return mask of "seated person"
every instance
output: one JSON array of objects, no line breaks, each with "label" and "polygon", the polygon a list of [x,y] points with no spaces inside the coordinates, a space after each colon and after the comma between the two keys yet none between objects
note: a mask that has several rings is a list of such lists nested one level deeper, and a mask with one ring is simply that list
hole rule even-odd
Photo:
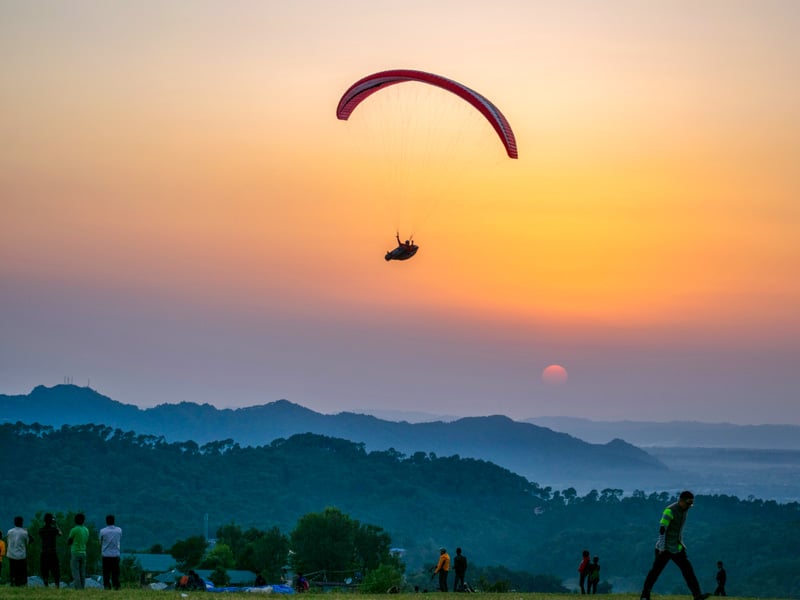
[{"label": "seated person", "polygon": [[298,572],[295,588],[296,588],[296,591],[301,593],[307,591],[309,588],[309,584],[307,580],[302,573]]}]

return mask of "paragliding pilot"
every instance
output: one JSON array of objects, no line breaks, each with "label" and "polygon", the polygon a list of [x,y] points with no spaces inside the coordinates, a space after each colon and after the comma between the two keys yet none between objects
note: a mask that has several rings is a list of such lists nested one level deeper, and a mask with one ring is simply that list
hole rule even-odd
[{"label": "paragliding pilot", "polygon": [[398,260],[406,260],[414,256],[419,247],[410,240],[400,241],[399,232],[396,235],[398,247],[393,250],[387,252],[385,256],[385,261]]}]

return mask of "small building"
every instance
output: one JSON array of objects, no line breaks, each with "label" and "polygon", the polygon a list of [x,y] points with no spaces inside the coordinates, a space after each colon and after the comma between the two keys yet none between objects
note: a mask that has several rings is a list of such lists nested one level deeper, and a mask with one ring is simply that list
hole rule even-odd
[{"label": "small building", "polygon": [[[141,584],[147,584],[155,581],[159,581],[158,576],[175,570],[177,564],[175,559],[169,554],[131,553],[122,553],[121,558],[123,561],[127,559],[132,559],[142,568],[142,575]],[[175,581],[171,579],[166,583],[172,583]]]},{"label": "small building", "polygon": [[[256,573],[246,570],[226,570],[230,586],[253,586],[256,578]],[[195,572],[205,581],[211,581],[210,577],[214,570],[207,570],[195,569]]]},{"label": "small building", "polygon": [[163,583],[168,585],[172,585],[176,583],[184,573],[174,568],[163,573],[156,575],[151,580],[158,583]]},{"label": "small building", "polygon": [[121,558],[123,560],[131,558],[137,561],[145,574],[158,574],[163,573],[175,568],[177,564],[175,559],[169,554],[132,553],[122,553]]}]

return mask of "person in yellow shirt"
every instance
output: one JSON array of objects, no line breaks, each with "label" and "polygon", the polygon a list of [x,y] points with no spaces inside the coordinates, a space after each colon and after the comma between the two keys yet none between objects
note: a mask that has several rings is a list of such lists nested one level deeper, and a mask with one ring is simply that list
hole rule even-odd
[{"label": "person in yellow shirt", "polygon": [[440,555],[438,563],[433,573],[438,573],[439,577],[439,590],[442,592],[448,592],[448,584],[447,580],[450,566],[450,557],[447,553],[446,549],[443,546],[440,550]]}]

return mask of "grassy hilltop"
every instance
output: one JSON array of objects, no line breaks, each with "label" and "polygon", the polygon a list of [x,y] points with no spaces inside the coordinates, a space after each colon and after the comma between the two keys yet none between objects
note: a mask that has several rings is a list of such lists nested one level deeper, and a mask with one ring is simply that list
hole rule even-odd
[{"label": "grassy hilltop", "polygon": [[[1,594],[4,600],[55,600],[67,597],[72,598],[84,597],[88,600],[112,597],[115,600],[172,600],[185,597],[220,598],[247,598],[260,597],[260,595],[245,592],[239,593],[201,594],[197,592],[157,591],[142,589],[123,589],[117,592],[112,592],[96,589],[89,589],[78,591],[70,589],[36,588],[12,588],[4,587]],[[482,600],[563,600],[576,597],[576,594],[543,594],[511,592],[507,593],[479,593],[475,595]],[[324,593],[325,600],[369,600],[384,599],[407,600],[418,599],[421,594],[402,594],[384,595],[349,593]],[[610,600],[638,600],[638,594],[607,594],[600,597]],[[661,595],[653,594],[654,600],[690,600],[689,595]],[[749,600],[748,598],[728,596],[732,600]],[[311,591],[308,596],[323,596],[323,594]],[[283,597],[277,594],[270,597]]]}]

